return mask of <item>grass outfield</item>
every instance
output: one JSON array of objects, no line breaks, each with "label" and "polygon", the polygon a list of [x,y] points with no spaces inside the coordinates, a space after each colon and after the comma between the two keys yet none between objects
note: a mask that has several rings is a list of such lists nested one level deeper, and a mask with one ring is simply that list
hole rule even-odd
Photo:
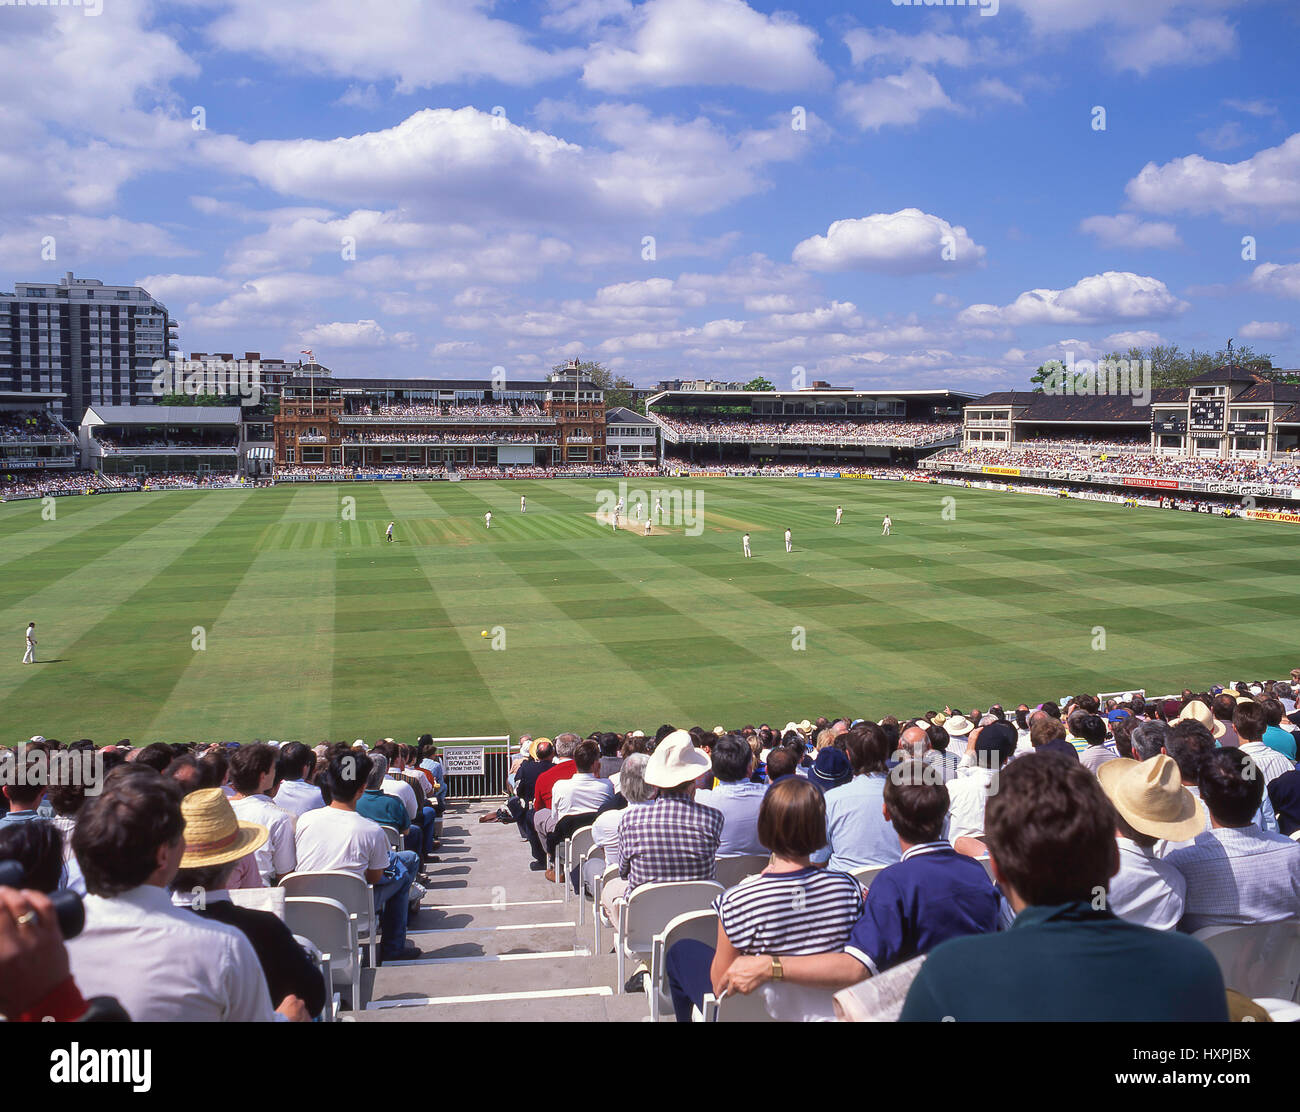
[{"label": "grass outfield", "polygon": [[[60,498],[55,521],[44,521],[39,500],[0,505],[0,627],[7,647],[0,663],[0,721],[9,744],[38,733],[66,740],[341,739],[534,732],[785,721],[842,709],[873,716],[1137,685],[1154,692],[1248,677],[1284,675],[1300,661],[1295,633],[1300,533],[1290,526],[883,480],[689,480],[704,497],[703,535],[615,533],[593,517],[602,480],[285,486],[272,489]],[[37,621],[38,665],[20,664],[27,621]],[[340,520],[343,497],[356,498],[356,520]],[[740,534],[751,531],[754,559],[742,560]],[[480,632],[505,629],[503,652]],[[893,537],[879,536],[885,512],[895,520]],[[1105,627],[1105,651],[1093,650],[1096,626]],[[781,533],[793,529],[795,552],[786,555]],[[805,650],[792,649],[796,626],[805,630]],[[835,504],[845,505],[845,524],[832,527]],[[383,540],[388,520],[396,520],[396,544]],[[952,521],[940,512],[947,496],[956,499]],[[195,651],[195,627],[203,627],[206,649]]]}]

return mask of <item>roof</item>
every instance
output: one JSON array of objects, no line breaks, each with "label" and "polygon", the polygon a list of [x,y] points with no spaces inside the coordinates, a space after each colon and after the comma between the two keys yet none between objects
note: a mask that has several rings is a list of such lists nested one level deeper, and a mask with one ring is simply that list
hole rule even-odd
[{"label": "roof", "polygon": [[652,425],[657,424],[650,419],[624,407],[613,407],[608,409],[605,416],[606,424]]},{"label": "roof", "polygon": [[[1023,422],[1051,421],[1092,423],[1149,424],[1151,417],[1151,405],[1136,405],[1137,398],[1129,395],[1064,395],[1027,392],[1005,391],[990,394],[967,404],[966,409],[1001,406],[1022,410],[1015,419]],[[1151,402],[1185,400],[1185,391],[1174,389],[1156,389],[1151,392]]]},{"label": "roof", "polygon": [[82,424],[99,425],[228,425],[239,424],[242,419],[242,409],[237,406],[200,406],[113,405],[89,407],[82,420]]},{"label": "roof", "polygon": [[331,387],[349,391],[395,390],[414,391],[466,390],[504,392],[523,391],[543,391],[571,386],[571,383],[555,384],[544,381],[507,381],[500,385],[491,379],[422,379],[400,378],[340,378],[331,376],[296,375],[287,381],[286,386],[308,388],[315,384],[317,389],[325,390]]},{"label": "roof", "polygon": [[1243,367],[1236,365],[1223,365],[1190,380],[1190,384],[1215,384],[1229,382],[1262,382],[1267,380]]},{"label": "roof", "polygon": [[970,400],[976,396],[968,392],[949,389],[923,389],[913,390],[884,388],[880,389],[858,388],[847,388],[784,390],[700,390],[678,389],[658,391],[655,400],[668,395],[678,395],[701,401],[739,397],[751,398],[778,397],[789,399],[826,398],[850,396],[875,397],[924,398],[941,398],[950,397]]}]

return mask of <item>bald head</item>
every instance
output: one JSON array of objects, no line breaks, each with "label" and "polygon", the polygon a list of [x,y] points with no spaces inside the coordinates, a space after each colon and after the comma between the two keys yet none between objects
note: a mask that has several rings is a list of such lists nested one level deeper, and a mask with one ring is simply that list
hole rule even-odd
[{"label": "bald head", "polygon": [[921,757],[930,747],[927,731],[919,726],[913,725],[903,730],[899,742],[899,749],[917,758]]}]

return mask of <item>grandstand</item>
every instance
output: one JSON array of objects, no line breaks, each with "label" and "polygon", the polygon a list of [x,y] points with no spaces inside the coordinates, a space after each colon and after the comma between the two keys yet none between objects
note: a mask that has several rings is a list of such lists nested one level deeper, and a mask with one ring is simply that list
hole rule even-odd
[{"label": "grandstand", "polygon": [[381,379],[347,379],[310,375],[292,378],[282,387],[281,407],[275,421],[275,460],[278,468],[353,471],[491,471],[496,468],[550,468],[580,465],[602,466],[606,463],[604,393],[578,373],[576,360],[567,371],[557,372],[544,381]]},{"label": "grandstand", "polygon": [[65,470],[77,467],[77,443],[75,437],[54,414],[53,403],[59,395],[14,391],[0,392],[0,474],[28,474],[35,471]]},{"label": "grandstand", "polygon": [[1077,396],[1043,393],[994,393],[972,401],[965,407],[960,449],[944,450],[921,461],[920,468],[935,473],[990,476],[1013,483],[1024,479],[1082,485],[1095,489],[1120,488],[1130,493],[1200,496],[1209,495],[1264,499],[1279,506],[1300,501],[1300,385],[1286,384],[1239,367],[1222,366],[1197,378],[1185,389],[1154,389],[1148,397],[1110,395]]},{"label": "grandstand", "polygon": [[242,437],[242,410],[238,407],[178,406],[92,406],[83,417],[79,432],[82,466],[112,476],[140,477],[155,474],[189,473],[198,476],[221,473],[233,476],[241,470],[241,460],[249,450]]},{"label": "grandstand", "polygon": [[961,406],[973,396],[950,390],[870,392],[820,386],[796,391],[707,390],[666,390],[652,396],[646,402],[646,415],[659,425],[665,452],[698,464],[713,462],[779,464],[801,461],[810,464],[914,463],[919,453],[959,443]]}]

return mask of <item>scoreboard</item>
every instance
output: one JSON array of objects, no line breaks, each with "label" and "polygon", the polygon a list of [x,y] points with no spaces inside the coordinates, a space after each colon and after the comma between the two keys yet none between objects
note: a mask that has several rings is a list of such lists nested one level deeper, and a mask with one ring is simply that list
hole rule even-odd
[{"label": "scoreboard", "polygon": [[1190,429],[1222,432],[1224,428],[1226,403],[1223,399],[1207,398],[1193,398],[1190,403]]}]

